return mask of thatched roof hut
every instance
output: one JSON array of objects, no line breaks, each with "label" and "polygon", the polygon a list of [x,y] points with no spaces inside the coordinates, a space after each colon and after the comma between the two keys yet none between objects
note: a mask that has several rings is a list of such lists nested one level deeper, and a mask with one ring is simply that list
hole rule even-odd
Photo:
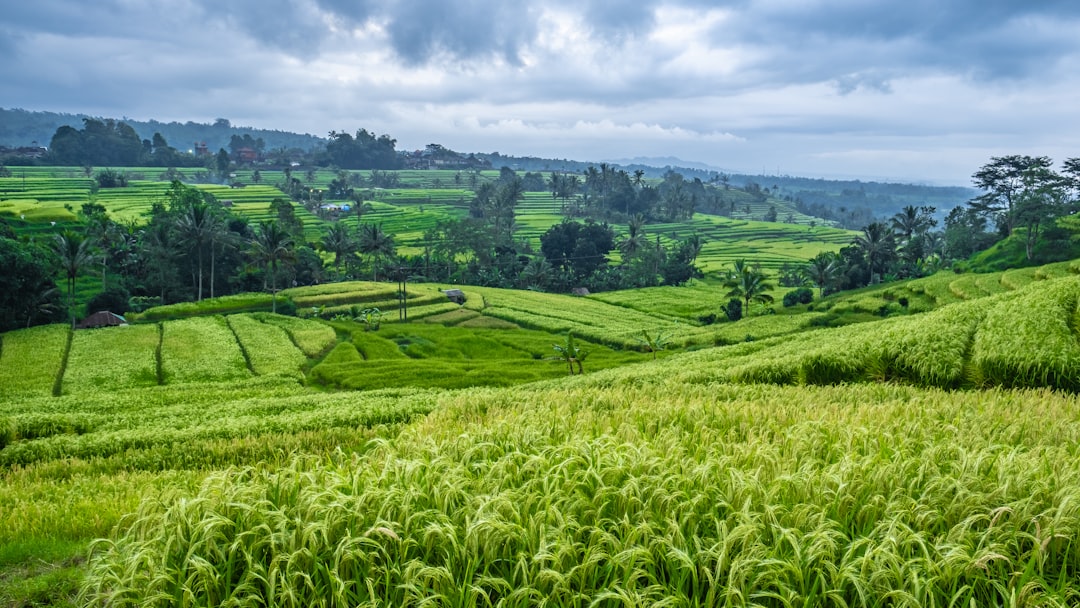
[{"label": "thatched roof hut", "polygon": [[100,311],[92,314],[81,321],[75,328],[80,329],[95,328],[112,326],[127,325],[125,317],[106,311]]},{"label": "thatched roof hut", "polygon": [[591,294],[588,289],[584,287],[579,287],[577,288],[573,288],[571,292],[573,296],[587,296]]}]

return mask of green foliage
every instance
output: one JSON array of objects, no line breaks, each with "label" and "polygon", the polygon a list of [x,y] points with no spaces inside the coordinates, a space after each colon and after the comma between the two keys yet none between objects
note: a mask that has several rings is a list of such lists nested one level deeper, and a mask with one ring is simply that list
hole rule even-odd
[{"label": "green foliage", "polygon": [[809,288],[803,287],[798,288],[798,289],[785,293],[783,300],[783,307],[790,307],[802,304],[810,304],[813,300],[813,293]]},{"label": "green foliage", "polygon": [[131,315],[133,320],[146,321],[152,321],[202,316],[208,315],[260,311],[268,311],[272,308],[271,294],[253,293],[243,293],[215,298],[208,298],[198,302],[186,302],[149,308],[141,314]]},{"label": "green foliage", "polygon": [[723,309],[726,317],[730,321],[738,321],[742,319],[743,313],[743,308],[742,301],[737,298],[731,298]]},{"label": "green foliage", "polygon": [[[956,394],[888,386],[750,389],[663,382],[606,388],[562,386],[516,393],[512,400],[499,391],[468,391],[445,397],[430,418],[366,455],[296,460],[286,466],[236,469],[214,475],[192,500],[147,500],[114,541],[96,545],[84,599],[134,605],[150,597],[182,595],[194,604],[215,605],[228,599],[263,604],[287,596],[298,605],[529,604],[540,598],[557,606],[617,600],[634,606],[674,602],[687,605],[739,604],[746,598],[779,598],[783,605],[883,605],[902,595],[913,605],[1006,605],[1022,586],[1033,603],[1063,607],[1079,591],[1073,575],[1080,463],[1067,446],[1078,440],[1075,399],[1058,395]],[[1034,410],[1017,405],[1043,403]]]},{"label": "green foliage", "polygon": [[236,338],[221,316],[184,319],[165,322],[162,343],[162,366],[166,384],[174,384],[194,382],[212,382],[238,380],[251,376]]}]

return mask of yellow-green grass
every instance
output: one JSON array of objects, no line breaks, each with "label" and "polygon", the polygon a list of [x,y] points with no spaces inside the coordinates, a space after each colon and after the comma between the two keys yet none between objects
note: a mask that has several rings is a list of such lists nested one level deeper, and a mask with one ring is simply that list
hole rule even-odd
[{"label": "yellow-green grass", "polygon": [[286,331],[278,325],[262,322],[250,315],[239,314],[226,317],[227,322],[240,344],[244,357],[252,371],[257,375],[276,375],[303,380],[304,376],[302,370],[308,359],[295,345]]},{"label": "yellow-green grass", "polygon": [[156,324],[144,324],[81,330],[75,332],[67,365],[63,378],[62,389],[64,393],[78,393],[144,386],[154,386],[159,383],[158,356],[161,328]]},{"label": "yellow-green grass", "polygon": [[1047,392],[948,392],[884,385],[825,387],[731,387],[664,382],[596,388],[585,380],[524,390],[477,389],[441,395],[431,416],[362,455],[296,460],[284,467],[248,467],[213,475],[192,500],[179,493],[143,502],[138,513],[113,541],[97,545],[85,589],[90,602],[137,606],[152,597],[185,599],[195,605],[216,605],[225,601],[311,605],[766,605],[1011,605],[1069,606],[1080,596],[1080,550],[1074,540],[1080,532],[1080,405],[1075,397]]},{"label": "yellow-green grass", "polygon": [[9,332],[2,335],[0,342],[0,399],[8,399],[25,395],[47,395],[51,394],[65,354],[69,337],[70,327],[65,325],[47,325]]},{"label": "yellow-green grass", "polygon": [[1016,386],[1052,386],[1072,390],[1080,390],[1080,345],[1077,334],[1077,306],[1080,299],[1080,278],[1065,278],[1031,285],[1019,293],[1023,296],[1008,298],[988,311],[975,336],[972,358],[980,382],[993,385]]},{"label": "yellow-green grass", "polygon": [[253,311],[270,311],[273,304],[273,295],[264,293],[241,293],[231,295],[205,299],[194,302],[183,302],[149,308],[141,313],[128,314],[127,319],[134,321],[151,321],[182,318],[218,314]]},{"label": "yellow-green grass", "polygon": [[[440,324],[386,324],[377,332],[354,331],[351,348],[341,344],[323,361],[311,370],[310,381],[323,385],[354,390],[409,386],[456,388],[472,386],[507,386],[543,379],[560,377],[568,373],[565,362],[557,359],[553,345],[565,339],[545,332],[480,326],[444,326]],[[578,345],[589,353],[584,359],[584,368],[590,371],[645,360],[645,356],[635,352],[620,352],[580,339]]]},{"label": "yellow-green grass", "polygon": [[213,382],[245,379],[251,375],[236,338],[221,316],[210,316],[164,322],[161,350],[162,369],[164,382],[168,384],[177,384],[193,382]]},{"label": "yellow-green grass", "polygon": [[290,339],[306,357],[315,358],[327,352],[337,342],[337,335],[333,328],[323,323],[313,320],[308,320],[269,313],[257,313],[252,316],[265,323],[275,325],[285,330]]}]

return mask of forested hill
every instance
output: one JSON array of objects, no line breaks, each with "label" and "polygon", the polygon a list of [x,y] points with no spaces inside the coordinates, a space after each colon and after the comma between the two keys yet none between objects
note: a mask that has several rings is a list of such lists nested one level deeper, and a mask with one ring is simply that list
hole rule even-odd
[{"label": "forested hill", "polygon": [[[283,131],[238,127],[234,126],[226,119],[218,119],[213,123],[143,121],[124,118],[120,119],[134,129],[141,139],[151,139],[155,133],[159,133],[171,144],[179,150],[187,150],[196,142],[205,142],[210,151],[228,147],[232,136],[248,134],[255,139],[262,138],[266,150],[296,148],[306,151],[325,144],[325,139],[308,134],[301,134]],[[0,108],[0,146],[17,147],[34,145],[47,146],[59,127],[67,125],[77,129],[82,129],[84,117],[102,120],[116,117],[98,117],[85,114],[73,114]]]}]

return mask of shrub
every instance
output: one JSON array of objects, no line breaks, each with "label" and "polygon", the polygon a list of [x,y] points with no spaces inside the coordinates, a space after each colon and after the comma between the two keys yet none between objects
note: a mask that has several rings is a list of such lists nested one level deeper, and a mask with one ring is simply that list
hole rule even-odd
[{"label": "shrub", "polygon": [[122,287],[111,287],[93,296],[87,303],[87,314],[92,314],[101,311],[107,311],[119,314],[124,314],[127,310],[130,298],[129,292]]},{"label": "shrub", "polygon": [[742,301],[736,298],[732,298],[725,307],[724,311],[727,317],[731,321],[737,321],[741,319],[743,314],[742,305]]},{"label": "shrub", "polygon": [[813,298],[813,294],[812,290],[806,287],[802,287],[786,293],[783,298],[783,307],[791,307],[800,304],[808,304],[812,302]]}]

